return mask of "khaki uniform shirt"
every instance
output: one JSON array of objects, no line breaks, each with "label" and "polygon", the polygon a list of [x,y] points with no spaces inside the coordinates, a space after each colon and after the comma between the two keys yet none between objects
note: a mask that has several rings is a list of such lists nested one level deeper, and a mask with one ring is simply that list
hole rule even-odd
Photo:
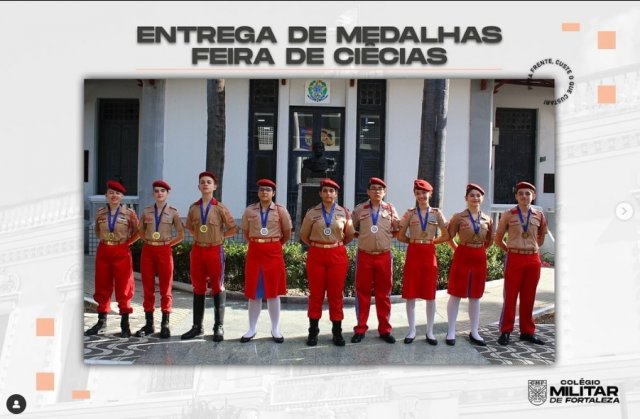
[{"label": "khaki uniform shirt", "polygon": [[427,226],[423,233],[419,216],[416,208],[412,208],[406,211],[401,220],[400,223],[401,228],[407,227],[410,239],[419,240],[434,240],[437,236],[437,229],[440,228],[442,230],[446,229],[446,221],[441,211],[437,208],[433,208],[429,207]]},{"label": "khaki uniform shirt", "polygon": [[[109,238],[109,233],[110,233],[108,221],[108,206],[100,208],[97,213],[95,228],[95,233],[99,240],[106,241],[123,243],[130,239],[137,231],[139,222],[136,213],[132,209],[121,206],[114,227],[115,238]],[[115,215],[115,211],[113,212],[112,217]]]},{"label": "khaki uniform shirt", "polygon": [[140,223],[140,236],[145,241],[166,242],[170,241],[175,237],[173,234],[173,227],[177,233],[184,230],[184,229],[178,210],[174,207],[167,205],[163,209],[158,207],[157,211],[159,216],[158,233],[160,233],[160,237],[156,239],[153,238],[153,233],[156,232],[156,226],[154,205],[146,206],[142,213]]},{"label": "khaki uniform shirt", "polygon": [[270,204],[266,226],[268,230],[267,236],[260,233],[261,227],[262,229],[260,210],[260,202],[249,205],[242,215],[241,227],[243,231],[248,231],[249,238],[279,238],[283,237],[283,231],[292,230],[292,221],[290,215],[285,207],[279,204],[273,202]]},{"label": "khaki uniform shirt", "polygon": [[[336,243],[344,240],[347,227],[353,233],[353,226],[347,222],[351,218],[348,210],[336,204],[333,216],[330,223],[331,234],[328,236],[323,233],[327,226],[323,216],[322,207],[322,203],[309,209],[304,217],[301,228],[300,235],[309,235],[309,241],[319,243]],[[327,212],[327,217],[330,215]]]},{"label": "khaki uniform shirt", "polygon": [[[207,231],[203,233],[200,229],[203,224],[201,219],[200,206],[202,199],[195,202],[189,208],[186,222],[186,226],[193,236],[195,241],[199,243],[216,244],[222,243],[224,239],[223,232],[236,226],[235,221],[228,208],[214,198],[211,201],[211,205],[206,219]],[[206,205],[203,205],[203,215],[206,211]]]},{"label": "khaki uniform shirt", "polygon": [[514,207],[513,209],[505,211],[502,215],[499,224],[498,231],[506,231],[508,236],[506,242],[509,249],[529,250],[538,251],[539,247],[537,241],[545,236],[547,232],[547,222],[543,213],[531,207],[531,214],[527,231],[528,237],[523,237],[523,228],[522,224],[526,224],[527,216],[526,212],[522,214],[523,223],[521,223],[518,213],[518,207]]},{"label": "khaki uniform shirt", "polygon": [[[454,214],[449,223],[449,234],[451,238],[454,238],[457,233],[459,235],[459,239],[461,244],[479,245],[483,243],[486,246],[490,245],[493,235],[493,221],[489,215],[480,212],[480,225],[477,237],[473,237],[476,235],[472,222],[469,218],[470,214],[468,210],[464,210],[464,211]],[[473,219],[477,227],[477,216]]]},{"label": "khaki uniform shirt", "polygon": [[377,222],[378,231],[375,233],[371,232],[371,227],[373,223],[370,211],[370,201],[358,205],[354,208],[352,216],[354,229],[359,231],[358,240],[358,249],[368,252],[382,252],[390,250],[392,244],[393,236],[399,229],[399,218],[397,213],[392,204],[381,201],[380,206],[380,210]]}]

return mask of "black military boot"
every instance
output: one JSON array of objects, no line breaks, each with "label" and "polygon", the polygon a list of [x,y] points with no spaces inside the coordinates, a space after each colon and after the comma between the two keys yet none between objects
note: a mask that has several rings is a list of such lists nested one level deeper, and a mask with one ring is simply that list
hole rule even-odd
[{"label": "black military boot", "polygon": [[333,338],[333,342],[335,346],[345,346],[345,341],[342,335],[341,321],[332,321],[333,326],[332,329]]},{"label": "black military boot", "polygon": [[150,335],[155,332],[154,325],[154,321],[153,312],[145,312],[145,316],[146,324],[139,330],[135,333],[136,338],[137,337],[144,337]]},{"label": "black military boot", "polygon": [[306,342],[307,346],[316,346],[318,341],[319,327],[318,328],[319,319],[311,319],[310,317],[309,322],[310,326],[308,330],[309,334]]},{"label": "black military boot", "polygon": [[187,332],[180,336],[182,340],[191,339],[195,337],[203,334],[203,330],[202,325],[204,310],[205,300],[205,295],[198,295],[194,294],[193,301],[193,325],[191,329]]},{"label": "black military boot", "polygon": [[125,313],[121,315],[121,338],[127,338],[131,337],[131,333],[129,323],[129,313]]},{"label": "black military boot", "polygon": [[224,321],[224,317],[226,298],[226,291],[222,291],[213,297],[214,303],[214,324],[213,333],[214,331],[213,340],[215,342],[220,342],[224,340],[224,331],[223,327]]},{"label": "black military boot", "polygon": [[96,324],[89,329],[83,334],[86,336],[90,336],[94,335],[101,334],[106,327],[107,321],[107,313],[98,313],[98,320]]},{"label": "black military boot", "polygon": [[160,338],[161,338],[165,339],[170,337],[171,335],[169,327],[169,321],[170,313],[168,312],[163,312],[162,315],[161,325]]}]

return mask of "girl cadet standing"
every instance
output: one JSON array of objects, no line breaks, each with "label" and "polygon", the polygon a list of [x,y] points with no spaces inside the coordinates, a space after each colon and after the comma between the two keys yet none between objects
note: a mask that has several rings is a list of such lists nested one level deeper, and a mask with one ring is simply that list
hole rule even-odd
[{"label": "girl cadet standing", "polygon": [[202,324],[204,315],[205,297],[208,279],[210,284],[214,302],[214,315],[213,342],[219,342],[224,340],[224,332],[223,328],[226,294],[224,287],[224,253],[223,242],[225,238],[235,236],[237,229],[235,221],[228,208],[214,198],[213,193],[217,187],[217,177],[211,173],[206,171],[199,174],[199,181],[198,188],[201,193],[201,198],[190,206],[186,221],[186,226],[194,239],[190,255],[190,275],[194,291],[193,304],[193,327],[181,336],[183,340],[190,339],[203,334]]},{"label": "girl cadet standing", "polygon": [[257,323],[262,307],[262,298],[266,298],[272,328],[271,333],[273,339],[277,344],[285,341],[279,329],[280,305],[280,295],[286,295],[286,273],[282,245],[290,239],[292,227],[291,218],[286,208],[273,202],[276,186],[275,182],[268,179],[262,179],[257,182],[259,202],[249,205],[244,211],[241,224],[245,240],[249,243],[245,267],[245,286],[244,293],[248,300],[249,330],[239,339],[243,344],[255,338]]},{"label": "girl cadet standing", "polygon": [[[140,235],[145,244],[142,249],[140,265],[143,289],[143,305],[146,323],[140,330],[136,332],[136,336],[141,337],[154,333],[155,279],[158,274],[162,314],[160,338],[170,338],[169,319],[172,307],[172,289],[174,264],[172,251],[172,247],[184,240],[184,228],[177,209],[167,205],[167,199],[171,188],[169,184],[162,180],[155,180],[152,185],[155,203],[144,208],[140,222]],[[172,236],[174,228],[177,236]]]},{"label": "girl cadet standing", "polygon": [[107,314],[110,308],[111,295],[115,287],[115,295],[118,302],[121,319],[121,337],[126,338],[130,337],[129,315],[132,311],[131,302],[134,292],[134,288],[131,252],[129,246],[138,240],[138,219],[134,211],[121,205],[122,199],[126,190],[123,185],[116,181],[110,180],[107,184],[106,198],[107,202],[106,206],[98,210],[95,226],[95,233],[99,240],[95,262],[95,292],[93,297],[98,304],[98,322],[85,332],[85,336],[97,335],[106,327]]},{"label": "girl cadet standing", "polygon": [[[455,248],[455,244],[450,239],[446,227],[446,221],[441,211],[437,208],[429,207],[429,201],[433,188],[426,180],[418,179],[414,181],[414,193],[418,206],[406,211],[400,222],[400,230],[398,234],[398,240],[409,244],[407,251],[403,275],[402,297],[406,299],[406,308],[409,325],[409,331],[404,340],[405,345],[412,343],[416,335],[415,308],[416,298],[427,299],[426,309],[427,321],[426,341],[431,345],[438,345],[433,332],[436,304],[435,306],[436,283],[438,275],[438,269],[435,248],[435,244],[449,241],[450,245]],[[436,237],[438,227],[442,234]],[[409,237],[405,234],[409,230]]]},{"label": "girl cadet standing", "polygon": [[486,250],[492,243],[493,222],[490,216],[482,213],[480,209],[485,193],[481,187],[475,184],[468,184],[466,188],[465,200],[467,204],[467,210],[454,214],[449,223],[448,230],[450,237],[459,236],[459,242],[454,254],[449,274],[448,291],[450,296],[447,304],[448,324],[448,330],[446,340],[455,342],[456,321],[461,298],[469,298],[468,308],[471,330],[469,336],[471,342],[480,346],[486,346],[485,340],[478,334],[480,311],[480,299],[484,292],[487,274],[487,259]]},{"label": "girl cadet standing", "polygon": [[326,292],[328,298],[330,319],[332,324],[333,343],[337,346],[345,346],[345,341],[342,335],[343,305],[343,290],[348,268],[348,260],[345,245],[353,239],[354,231],[351,219],[348,210],[340,206],[336,202],[339,185],[331,179],[324,179],[320,184],[320,191],[321,203],[308,210],[303,220],[300,233],[300,237],[303,242],[310,246],[307,257],[306,266],[310,292],[309,298],[308,315],[310,324],[307,345],[313,346],[317,345],[319,330],[318,324],[321,317],[324,298]]},{"label": "girl cadet standing", "polygon": [[[519,295],[520,340],[536,344],[543,345],[544,341],[535,336],[535,325],[532,314],[537,286],[540,277],[541,262],[538,249],[543,245],[547,229],[547,222],[543,212],[533,209],[531,205],[536,196],[536,187],[529,182],[518,182],[516,186],[516,195],[517,205],[513,208],[504,212],[501,216],[497,229],[495,243],[508,254],[505,261],[504,300],[500,321],[500,336],[497,342],[502,345],[508,345],[515,320],[515,307]],[[505,244],[504,240],[505,234],[509,234]]]}]

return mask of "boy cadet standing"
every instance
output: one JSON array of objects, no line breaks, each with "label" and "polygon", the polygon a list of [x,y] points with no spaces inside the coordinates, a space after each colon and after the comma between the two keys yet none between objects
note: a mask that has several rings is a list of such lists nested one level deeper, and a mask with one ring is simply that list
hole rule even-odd
[{"label": "boy cadet standing", "polygon": [[[169,317],[172,307],[172,288],[174,264],[172,251],[172,247],[184,240],[184,229],[177,209],[166,203],[171,188],[169,184],[162,180],[157,180],[152,183],[155,203],[144,208],[140,221],[140,235],[145,243],[142,250],[140,265],[143,289],[143,305],[146,323],[135,335],[141,337],[154,333],[155,279],[156,273],[159,278],[159,286],[162,316],[160,338],[170,338]],[[175,228],[176,236],[172,235]]]},{"label": "boy cadet standing", "polygon": [[389,343],[395,343],[395,338],[391,335],[392,327],[389,322],[391,308],[390,295],[392,287],[392,261],[391,250],[392,240],[397,234],[399,230],[399,217],[394,207],[389,203],[383,201],[386,189],[385,181],[375,177],[370,179],[368,189],[369,201],[362,203],[355,207],[352,215],[353,223],[358,239],[358,248],[355,285],[357,294],[356,307],[357,322],[351,342],[358,343],[363,339],[368,328],[367,323],[370,308],[372,288],[375,293],[375,304],[379,324],[378,329],[380,338]]},{"label": "boy cadet standing", "polygon": [[[507,253],[505,263],[504,300],[500,323],[500,336],[497,342],[502,345],[508,345],[515,320],[515,310],[518,294],[520,298],[519,312],[520,324],[520,340],[526,341],[536,344],[543,345],[544,341],[535,336],[535,325],[532,314],[537,286],[540,277],[541,263],[540,257],[538,252],[544,241],[547,230],[547,222],[543,213],[530,206],[536,197],[536,187],[529,182],[518,182],[516,186],[516,194],[517,206],[504,212],[501,217],[498,226],[495,241],[498,246]],[[504,238],[505,234],[509,235],[505,244]]]},{"label": "boy cadet standing", "polygon": [[223,242],[225,238],[235,236],[237,229],[235,221],[228,209],[212,196],[217,187],[217,177],[211,173],[206,171],[199,174],[199,187],[202,197],[190,206],[185,225],[192,235],[194,240],[190,256],[190,275],[194,290],[193,305],[193,325],[191,329],[182,335],[180,339],[190,339],[203,334],[202,324],[207,286],[207,279],[209,279],[214,301],[214,329],[213,342],[219,342],[224,340],[224,332],[223,328],[226,293],[224,289],[224,253]]}]

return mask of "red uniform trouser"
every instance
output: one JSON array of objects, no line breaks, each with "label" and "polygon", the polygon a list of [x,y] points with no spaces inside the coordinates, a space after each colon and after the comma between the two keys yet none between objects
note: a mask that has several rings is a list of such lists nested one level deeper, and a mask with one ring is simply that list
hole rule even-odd
[{"label": "red uniform trouser", "polygon": [[520,327],[520,333],[531,335],[535,333],[535,326],[532,314],[534,304],[537,285],[539,281],[541,268],[541,261],[538,253],[529,255],[519,254],[509,252],[505,262],[505,271],[504,290],[503,294],[504,300],[500,323],[500,329],[501,333],[509,333],[513,331],[515,318],[515,309],[518,296],[520,295],[519,309]]},{"label": "red uniform trouser", "polygon": [[372,255],[359,250],[357,254],[356,269],[356,277],[355,281],[357,298],[356,299],[356,314],[358,323],[354,330],[357,333],[364,334],[368,329],[367,322],[369,315],[372,289],[374,291],[377,316],[379,325],[378,330],[380,335],[391,333],[392,327],[389,322],[391,308],[390,295],[392,287],[392,259],[390,251],[377,255]]},{"label": "red uniform trouser", "polygon": [[224,282],[224,249],[222,245],[203,247],[194,243],[190,255],[190,273],[195,295],[205,295],[207,290],[207,280],[209,280],[213,296],[219,293],[224,289],[223,280]]},{"label": "red uniform trouser", "polygon": [[115,287],[115,294],[119,307],[120,314],[132,313],[131,300],[134,293],[134,287],[131,250],[127,244],[114,245],[112,246],[101,243],[98,245],[95,263],[95,292],[93,296],[98,305],[97,309],[98,313],[108,313],[110,309],[111,296]]},{"label": "red uniform trouser", "polygon": [[155,303],[155,278],[157,274],[159,278],[159,288],[161,300],[161,311],[167,313],[171,313],[172,303],[172,293],[173,271],[174,265],[173,260],[172,249],[170,245],[156,246],[145,244],[142,249],[140,265],[143,289],[143,306],[144,312],[153,312]]},{"label": "red uniform trouser", "polygon": [[329,304],[329,313],[331,321],[342,321],[344,317],[343,312],[343,291],[348,268],[348,259],[345,246],[340,246],[333,248],[321,248],[313,246],[309,248],[306,264],[310,293],[309,297],[308,316],[311,319],[320,319],[322,315],[322,310],[325,294],[326,292]]}]

